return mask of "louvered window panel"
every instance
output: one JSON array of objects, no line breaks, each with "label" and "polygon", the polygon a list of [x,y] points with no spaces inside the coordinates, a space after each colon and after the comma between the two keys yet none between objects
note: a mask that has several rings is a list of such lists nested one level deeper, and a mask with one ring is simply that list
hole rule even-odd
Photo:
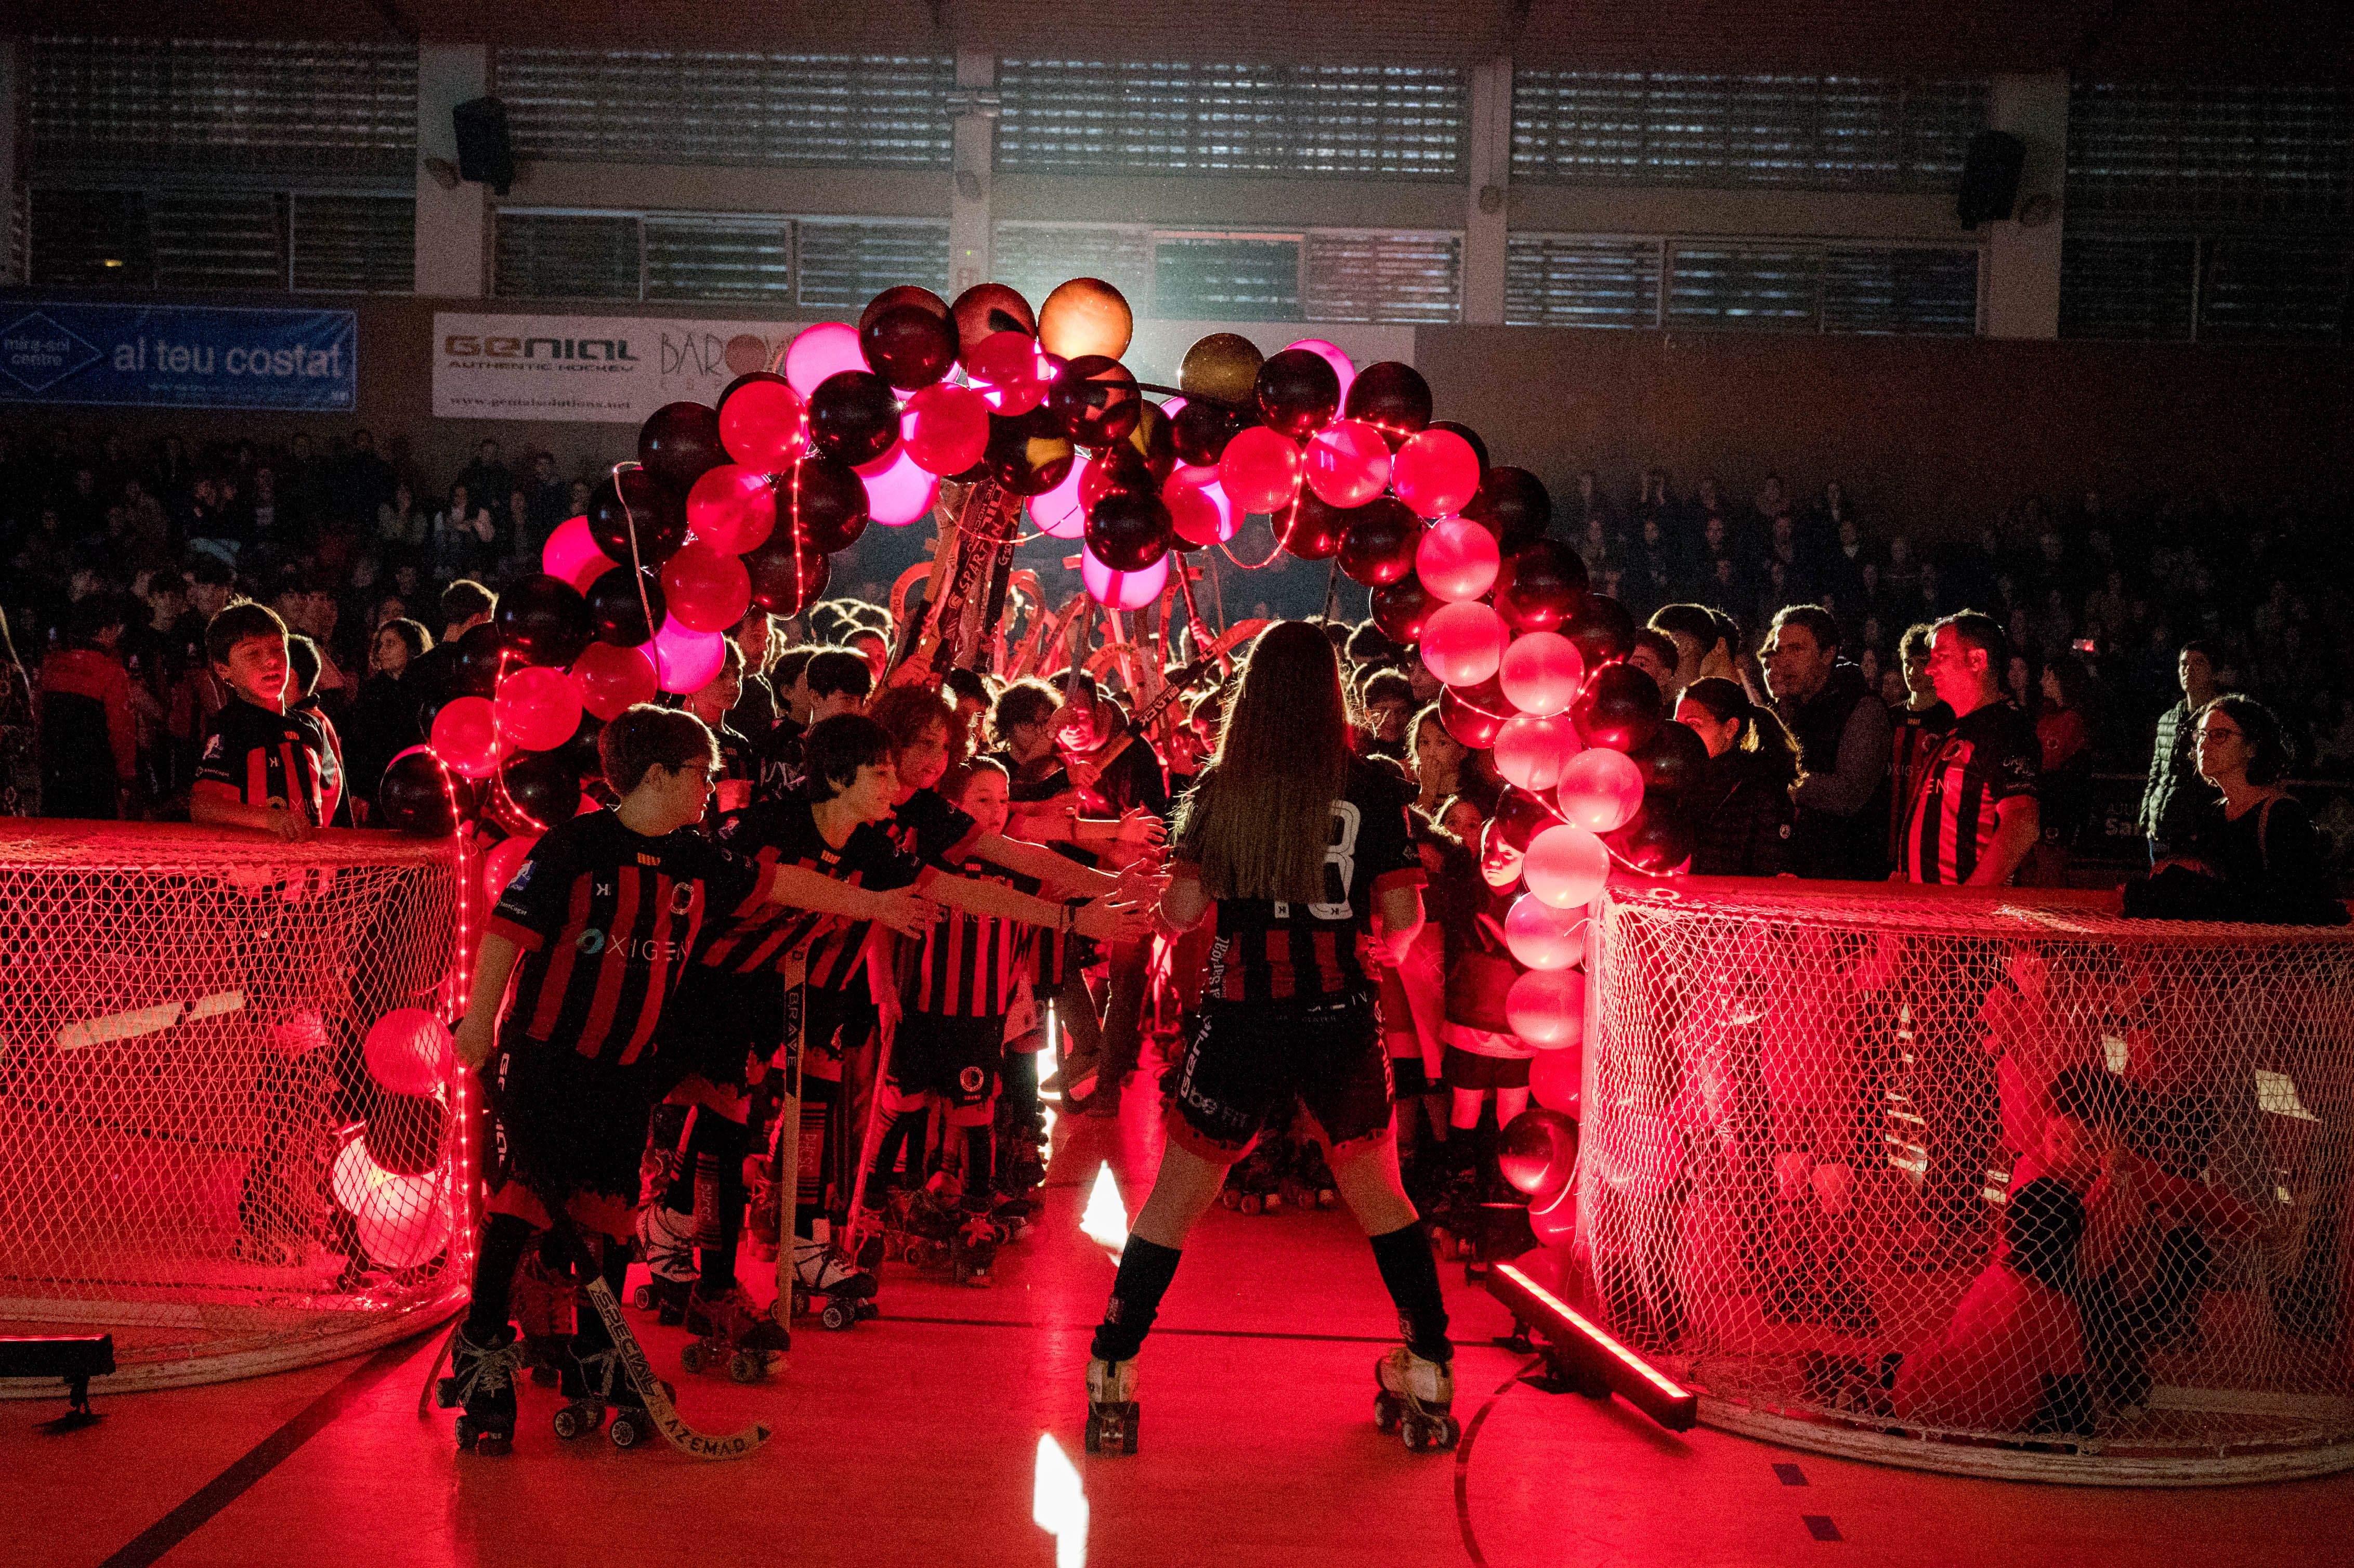
[{"label": "louvered window panel", "polygon": [[1152,302],[1154,246],[1151,229],[1139,226],[1093,226],[1008,222],[996,225],[993,238],[994,278],[1023,293],[1035,307],[1052,289],[1071,277],[1099,277],[1120,290],[1138,315],[1155,314]]},{"label": "louvered window panel", "polygon": [[994,136],[994,166],[1007,172],[1084,175],[1255,175],[1399,178],[1460,178],[1468,103],[1464,75],[1458,69],[1405,66],[1008,60],[1000,61],[998,82],[1002,111]]},{"label": "louvered window panel", "polygon": [[2067,161],[2067,207],[2072,217],[2098,214],[2204,215],[2243,219],[2354,219],[2354,90],[2340,85],[2280,84],[2217,86],[2162,85],[2079,80],[2072,85]]},{"label": "louvered window panel", "polygon": [[323,196],[298,194],[292,199],[292,288],[298,291],[406,294],[414,291],[415,203],[412,196]]},{"label": "louvered window panel", "polygon": [[1986,126],[1988,86],[1980,81],[1905,81],[1861,78],[1519,71],[1513,83],[1512,177],[1540,181],[1663,185],[1895,191],[1949,191],[1957,181],[1970,137]]},{"label": "louvered window panel", "polygon": [[1819,324],[1821,252],[1814,247],[1702,243],[1675,245],[1671,256],[1667,316],[1670,326],[1799,331],[1814,331]]},{"label": "louvered window panel", "polygon": [[939,291],[947,287],[949,270],[949,228],[945,223],[889,223],[869,220],[804,220],[797,225],[798,300],[801,306],[843,310],[857,310],[885,288],[912,283]]},{"label": "louvered window panel", "polygon": [[644,219],[644,297],[650,300],[759,300],[788,306],[793,302],[790,221],[782,217],[648,214]]},{"label": "louvered window panel", "polygon": [[2179,340],[2192,336],[2198,261],[2196,241],[2187,238],[2096,238],[2068,235],[2063,242],[2060,319],[2061,336],[2077,338]]},{"label": "louvered window panel", "polygon": [[935,56],[781,54],[509,48],[498,50],[495,79],[519,157],[558,161],[930,169],[948,169],[952,149],[946,100],[954,88],[953,60]]},{"label": "louvered window panel", "polygon": [[411,45],[233,39],[135,39],[100,37],[43,37],[30,48],[29,121],[35,169],[46,172],[77,169],[183,170],[208,175],[256,171],[334,173],[405,178],[413,172],[417,153],[418,55]]},{"label": "louvered window panel", "polygon": [[1451,323],[1460,318],[1460,238],[1458,235],[1316,229],[1307,235],[1305,320],[1324,322]]},{"label": "louvered window panel", "polygon": [[1508,238],[1505,318],[1510,325],[1651,327],[1658,324],[1658,300],[1661,243],[1656,239],[1512,233]]},{"label": "louvered window panel", "polygon": [[283,290],[287,285],[285,197],[270,193],[182,191],[150,192],[147,201],[156,287],[166,289],[231,289]]},{"label": "louvered window panel", "polygon": [[1299,283],[1301,238],[1279,237],[1164,235],[1157,239],[1155,267],[1155,314],[1169,320],[1299,320],[1302,314]]},{"label": "louvered window panel", "polygon": [[154,284],[154,265],[143,194],[133,191],[89,191],[39,188],[29,193],[29,281],[36,287],[94,288],[148,288]]},{"label": "louvered window panel", "polygon": [[1963,248],[1832,246],[1823,252],[1822,330],[1830,333],[1975,335],[1978,318],[1978,251]]},{"label": "louvered window panel", "polygon": [[2354,240],[2338,238],[2310,240],[2225,240],[2206,246],[2200,299],[2199,337],[2214,341],[2344,344],[2354,338]]},{"label": "louvered window panel", "polygon": [[641,225],[636,216],[500,211],[496,222],[493,293],[503,298],[637,300],[642,296]]}]

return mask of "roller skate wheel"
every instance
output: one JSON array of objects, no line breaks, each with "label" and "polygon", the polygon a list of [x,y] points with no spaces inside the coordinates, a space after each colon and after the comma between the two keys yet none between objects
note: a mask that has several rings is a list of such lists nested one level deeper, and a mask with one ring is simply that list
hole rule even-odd
[{"label": "roller skate wheel", "polygon": [[438,1407],[446,1409],[457,1407],[460,1403],[457,1391],[457,1381],[455,1377],[442,1377],[437,1381],[435,1387],[435,1403]]},{"label": "roller skate wheel", "polygon": [[626,1449],[635,1446],[645,1435],[637,1415],[626,1413],[615,1415],[609,1429],[610,1439],[616,1448]]},{"label": "roller skate wheel", "polygon": [[1408,1452],[1420,1452],[1431,1446],[1431,1433],[1426,1424],[1417,1420],[1401,1424],[1400,1434],[1404,1446]]},{"label": "roller skate wheel", "polygon": [[1316,1195],[1316,1204],[1320,1209],[1329,1210],[1336,1206],[1339,1201],[1336,1190],[1327,1188],[1319,1190]]},{"label": "roller skate wheel", "polygon": [[1267,1207],[1262,1195],[1255,1193],[1244,1193],[1239,1200],[1240,1212],[1247,1215],[1256,1215],[1260,1213]]},{"label": "roller skate wheel", "polygon": [[631,1302],[633,1308],[641,1312],[652,1310],[656,1305],[654,1294],[651,1284],[642,1284],[634,1288],[631,1294]]},{"label": "roller skate wheel", "polygon": [[739,1383],[748,1383],[759,1381],[767,1374],[766,1357],[740,1351],[729,1355],[726,1369],[731,1379]]},{"label": "roller skate wheel", "polygon": [[1264,1198],[1264,1211],[1269,1213],[1274,1213],[1279,1211],[1283,1205],[1283,1200],[1280,1193],[1270,1192]]},{"label": "roller skate wheel", "polygon": [[560,1408],[553,1417],[553,1430],[559,1439],[568,1442],[586,1435],[601,1424],[602,1412],[579,1404],[572,1404]]},{"label": "roller skate wheel", "polygon": [[699,1372],[703,1370],[705,1359],[703,1345],[692,1342],[681,1348],[681,1364],[688,1372]]},{"label": "roller skate wheel", "polygon": [[1402,1407],[1393,1396],[1385,1393],[1378,1393],[1374,1401],[1375,1420],[1377,1430],[1385,1436],[1395,1433],[1401,1425]]},{"label": "roller skate wheel", "polygon": [[1245,1200],[1244,1195],[1231,1189],[1226,1189],[1221,1192],[1221,1201],[1224,1206],[1231,1211],[1240,1208]]},{"label": "roller skate wheel", "polygon": [[851,1328],[856,1319],[853,1310],[846,1310],[841,1304],[829,1301],[821,1313],[820,1319],[823,1327],[830,1330],[845,1330]]},{"label": "roller skate wheel", "polygon": [[472,1416],[461,1415],[457,1420],[455,1433],[457,1447],[461,1452],[472,1451],[480,1436]]}]

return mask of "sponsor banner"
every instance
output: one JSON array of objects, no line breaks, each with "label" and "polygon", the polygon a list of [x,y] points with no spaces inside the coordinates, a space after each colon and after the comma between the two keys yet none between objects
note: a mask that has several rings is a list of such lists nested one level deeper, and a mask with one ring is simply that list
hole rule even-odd
[{"label": "sponsor banner", "polygon": [[355,407],[358,324],[354,312],[127,304],[0,302],[0,403],[239,409],[348,411]]},{"label": "sponsor banner", "polygon": [[439,313],[434,317],[433,413],[437,418],[548,420],[638,424],[664,404],[684,399],[711,403],[737,376],[766,367],[805,323]]}]

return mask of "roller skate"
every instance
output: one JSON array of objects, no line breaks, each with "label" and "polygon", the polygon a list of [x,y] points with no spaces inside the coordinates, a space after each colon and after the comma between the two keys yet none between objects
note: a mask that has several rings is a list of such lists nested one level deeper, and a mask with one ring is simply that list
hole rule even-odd
[{"label": "roller skate", "polygon": [[535,1249],[527,1253],[517,1267],[512,1297],[531,1382],[538,1387],[554,1387],[559,1383],[565,1348],[576,1325],[575,1287],[568,1269],[558,1273]]},{"label": "roller skate", "polygon": [[817,1308],[821,1323],[830,1330],[847,1330],[857,1322],[879,1317],[879,1307],[875,1300],[878,1284],[873,1273],[856,1266],[854,1263],[824,1242],[805,1238],[795,1238],[790,1311],[797,1316]]},{"label": "roller skate", "polygon": [[503,1324],[480,1344],[472,1340],[462,1327],[454,1334],[451,1350],[451,1372],[436,1385],[436,1404],[442,1408],[461,1408],[455,1428],[458,1450],[488,1457],[510,1453],[518,1407],[513,1381],[525,1365],[525,1354],[513,1324]]},{"label": "roller skate", "polygon": [[[577,1335],[565,1356],[559,1392],[566,1401],[553,1417],[553,1428],[557,1438],[569,1442],[600,1429],[610,1413],[610,1439],[617,1448],[631,1448],[656,1433],[641,1393],[631,1381],[618,1351],[610,1344],[584,1349]],[[662,1385],[667,1396],[673,1388],[666,1381]]]},{"label": "roller skate", "polygon": [[962,1223],[960,1212],[927,1188],[918,1188],[901,1193],[895,1193],[886,1210],[885,1255],[925,1269],[937,1269],[949,1263],[952,1243]]},{"label": "roller skate", "polygon": [[1011,1192],[1001,1192],[995,1196],[989,1213],[1003,1241],[1013,1242],[1022,1240],[1034,1226],[1037,1205],[1032,1199]]},{"label": "roller skate", "polygon": [[1305,1139],[1298,1144],[1290,1162],[1289,1183],[1296,1194],[1295,1200],[1300,1207],[1328,1210],[1336,1206],[1339,1201],[1337,1187],[1322,1146],[1312,1139]]},{"label": "roller skate", "polygon": [[653,1312],[662,1326],[677,1326],[684,1321],[695,1277],[693,1253],[691,1216],[678,1214],[655,1202],[640,1210],[636,1225],[642,1255],[649,1268],[649,1282],[636,1287],[630,1300],[637,1310]]},{"label": "roller skate", "polygon": [[783,1353],[790,1348],[790,1332],[768,1312],[758,1308],[740,1284],[734,1284],[721,1295],[706,1296],[699,1285],[688,1297],[684,1327],[698,1337],[681,1349],[681,1363],[689,1372],[725,1370],[736,1383],[760,1382],[781,1365]]},{"label": "roller skate", "polygon": [[1085,1429],[1085,1452],[1093,1455],[1132,1455],[1137,1452],[1140,1406],[1136,1397],[1138,1378],[1136,1361],[1132,1359],[1113,1362],[1091,1357],[1085,1374],[1089,1408]]},{"label": "roller skate", "polygon": [[988,1209],[962,1212],[961,1222],[950,1244],[950,1261],[957,1284],[983,1287],[992,1283],[993,1260],[1003,1235]]},{"label": "roller skate", "polygon": [[1274,1151],[1264,1139],[1260,1144],[1228,1169],[1220,1197],[1225,1206],[1246,1214],[1275,1213],[1282,1210],[1281,1171]]},{"label": "roller skate", "polygon": [[1459,1440],[1460,1427],[1450,1413],[1454,1386],[1450,1365],[1421,1357],[1402,1344],[1376,1362],[1375,1419],[1378,1429],[1385,1434],[1396,1432],[1409,1452],[1452,1449]]},{"label": "roller skate", "polygon": [[1481,1200],[1482,1177],[1477,1169],[1459,1169],[1439,1190],[1428,1209],[1429,1234],[1441,1260],[1461,1260],[1470,1258],[1477,1252],[1477,1241],[1482,1228]]}]

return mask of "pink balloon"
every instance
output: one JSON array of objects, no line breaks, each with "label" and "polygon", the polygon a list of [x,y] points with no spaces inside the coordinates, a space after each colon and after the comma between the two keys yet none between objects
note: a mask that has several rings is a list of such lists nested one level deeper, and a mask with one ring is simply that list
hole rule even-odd
[{"label": "pink balloon", "polygon": [[903,444],[872,463],[856,468],[867,493],[871,520],[887,526],[905,526],[927,515],[938,495],[940,478],[917,463]]},{"label": "pink balloon", "polygon": [[684,625],[674,609],[657,631],[652,643],[658,683],[663,691],[684,696],[700,690],[716,676],[725,662],[726,636],[722,631],[696,631]]},{"label": "pink balloon", "polygon": [[950,475],[970,469],[984,456],[989,435],[989,406],[983,395],[970,387],[943,381],[918,390],[907,401],[902,418],[902,449],[916,465],[935,475]]},{"label": "pink balloon", "polygon": [[1516,787],[1533,792],[1553,788],[1567,763],[1577,754],[1580,744],[1574,726],[1566,716],[1519,714],[1504,722],[1492,743],[1496,771]]},{"label": "pink balloon", "polygon": [[1305,453],[1305,479],[1310,489],[1328,504],[1344,509],[1361,506],[1381,495],[1387,486],[1390,469],[1390,450],[1379,429],[1363,420],[1342,419],[1326,427],[1310,440]]},{"label": "pink balloon", "polygon": [[1584,1033],[1586,976],[1581,970],[1564,969],[1553,970],[1532,970],[1515,980],[1506,998],[1506,1012],[1512,1030],[1525,1044],[1543,1053],[1580,1044]]},{"label": "pink balloon", "polygon": [[543,548],[543,568],[546,574],[569,583],[576,590],[583,592],[599,576],[614,564],[601,553],[590,534],[586,516],[576,516],[564,522],[552,531]]},{"label": "pink balloon", "polygon": [[384,1088],[403,1095],[430,1095],[444,1087],[454,1063],[454,1044],[450,1031],[434,1013],[419,1008],[398,1008],[386,1012],[371,1026],[363,1043],[364,1058],[371,1076]]},{"label": "pink balloon", "polygon": [[1317,355],[1332,366],[1339,380],[1341,406],[1344,407],[1348,392],[1356,374],[1356,368],[1348,355],[1336,345],[1326,340],[1310,338],[1287,344],[1286,349],[1301,349]]},{"label": "pink balloon", "polygon": [[[1530,1086],[1532,1097],[1543,1107],[1574,1116],[1578,1113],[1582,1094],[1583,1063],[1584,1053],[1581,1047],[1565,1045],[1562,1048],[1541,1051],[1532,1063]],[[1574,1223],[1575,1182],[1565,1189],[1569,1196],[1567,1218]],[[1532,1212],[1532,1224],[1538,1224],[1538,1216]]]},{"label": "pink balloon", "polygon": [[[1576,1235],[1577,1182],[1570,1181],[1546,1199],[1530,1203],[1528,1221],[1542,1247],[1554,1250],[1535,1255],[1553,1256]],[[1583,1052],[1572,1049],[1541,1051],[1531,1065],[1531,1094],[1544,1108],[1564,1110],[1564,1114],[1576,1116],[1579,1101],[1575,1082],[1570,1085],[1566,1097],[1560,1105],[1539,1095],[1535,1087],[1539,1075],[1551,1064],[1566,1059],[1574,1068],[1579,1065]],[[1557,1073],[1547,1076],[1548,1085],[1558,1090],[1562,1078]],[[1566,1292],[1574,1294],[1575,1287],[1565,1287]],[[1528,1255],[1519,1261],[1529,1262]]]},{"label": "pink balloon", "polygon": [[1436,599],[1452,602],[1479,599],[1492,587],[1500,567],[1500,557],[1495,536],[1480,524],[1457,516],[1441,516],[1425,533],[1417,548],[1416,571],[1423,584]]},{"label": "pink balloon", "polygon": [[502,738],[492,699],[467,694],[445,703],[434,718],[430,739],[432,751],[444,765],[463,777],[478,779],[489,776],[510,747]]},{"label": "pink balloon", "polygon": [[1246,513],[1272,514],[1290,503],[1299,492],[1303,468],[1300,450],[1286,437],[1262,425],[1242,429],[1229,440],[1219,463],[1220,481],[1227,495]]},{"label": "pink balloon", "polygon": [[776,494],[766,471],[747,465],[725,464],[710,469],[695,480],[686,500],[686,514],[695,538],[714,549],[734,556],[764,545],[774,530],[777,518]]},{"label": "pink balloon", "polygon": [[1589,830],[1564,824],[1546,828],[1532,840],[1524,861],[1524,872],[1531,893],[1555,908],[1576,908],[1591,902],[1606,882],[1609,864],[1608,850],[1601,839]]},{"label": "pink balloon", "polygon": [[443,1201],[438,1178],[429,1172],[413,1176],[382,1171],[383,1180],[370,1184],[353,1211],[354,1228],[364,1253],[383,1267],[395,1270],[414,1268],[429,1261],[446,1247],[451,1227],[451,1206]]},{"label": "pink balloon", "polygon": [[[537,835],[519,836],[504,839],[484,855],[483,871],[485,895],[494,905],[522,866],[537,840]],[[408,1090],[403,1092],[416,1093],[428,1091]]]},{"label": "pink balloon", "polygon": [[1445,605],[1429,615],[1418,648],[1425,665],[1446,684],[1458,687],[1477,685],[1497,673],[1510,633],[1501,617],[1490,607],[1476,600]]},{"label": "pink balloon", "polygon": [[669,618],[665,624],[678,624],[690,632],[725,632],[742,620],[750,603],[749,574],[741,558],[692,540],[676,550],[663,566],[661,577]]},{"label": "pink balloon", "polygon": [[1180,465],[1163,484],[1161,494],[1178,536],[1197,546],[1231,540],[1239,523],[1238,514],[1218,482],[1216,468],[1196,468]]},{"label": "pink balloon", "polygon": [[[1524,714],[1549,715],[1568,712],[1585,675],[1583,658],[1575,642],[1554,631],[1543,630],[1522,633],[1507,648],[1499,671],[1504,694]],[[1486,536],[1475,523],[1468,525]]]},{"label": "pink balloon", "polygon": [[802,451],[805,440],[806,406],[802,396],[790,386],[756,380],[738,387],[719,408],[719,429],[722,445],[735,462],[765,474],[788,467]]},{"label": "pink balloon", "polygon": [[1453,431],[1429,429],[1413,436],[1398,450],[1392,462],[1391,482],[1395,493],[1419,514],[1429,518],[1459,511],[1477,492],[1480,469],[1474,449]]},{"label": "pink balloon", "polygon": [[652,702],[658,694],[656,673],[644,647],[620,647],[600,641],[591,642],[577,659],[570,673],[580,692],[583,708],[600,721],[609,721],[631,705]]},{"label": "pink balloon", "polygon": [[1041,530],[1054,538],[1078,539],[1084,535],[1087,519],[1087,506],[1080,488],[1090,465],[1074,461],[1066,478],[1045,493],[1029,498],[1026,503],[1030,515]]},{"label": "pink balloon", "polygon": [[1623,753],[1600,747],[1579,753],[1564,769],[1557,789],[1559,809],[1567,822],[1596,833],[1611,832],[1629,822],[1641,807],[1644,786],[1639,766]]},{"label": "pink balloon", "polygon": [[1009,415],[1030,412],[1044,401],[1050,374],[1034,339],[1018,331],[1000,331],[981,340],[965,358],[969,379],[994,412]]},{"label": "pink balloon", "polygon": [[511,672],[500,683],[493,705],[501,736],[525,750],[544,751],[564,745],[577,733],[583,709],[578,687],[562,671],[544,666],[522,666]]},{"label": "pink balloon", "polygon": [[824,379],[845,371],[867,372],[868,368],[855,327],[838,323],[824,323],[807,328],[796,336],[787,350],[784,373],[793,391],[803,399],[811,397]]},{"label": "pink balloon", "polygon": [[1166,554],[1140,572],[1119,573],[1102,564],[1084,544],[1081,550],[1081,579],[1087,594],[1108,608],[1119,610],[1137,610],[1155,601],[1168,583],[1170,556]]},{"label": "pink balloon", "polygon": [[1585,918],[1574,911],[1558,909],[1526,893],[1515,900],[1507,912],[1504,927],[1506,946],[1515,959],[1532,970],[1558,970],[1580,962],[1585,953]]}]

